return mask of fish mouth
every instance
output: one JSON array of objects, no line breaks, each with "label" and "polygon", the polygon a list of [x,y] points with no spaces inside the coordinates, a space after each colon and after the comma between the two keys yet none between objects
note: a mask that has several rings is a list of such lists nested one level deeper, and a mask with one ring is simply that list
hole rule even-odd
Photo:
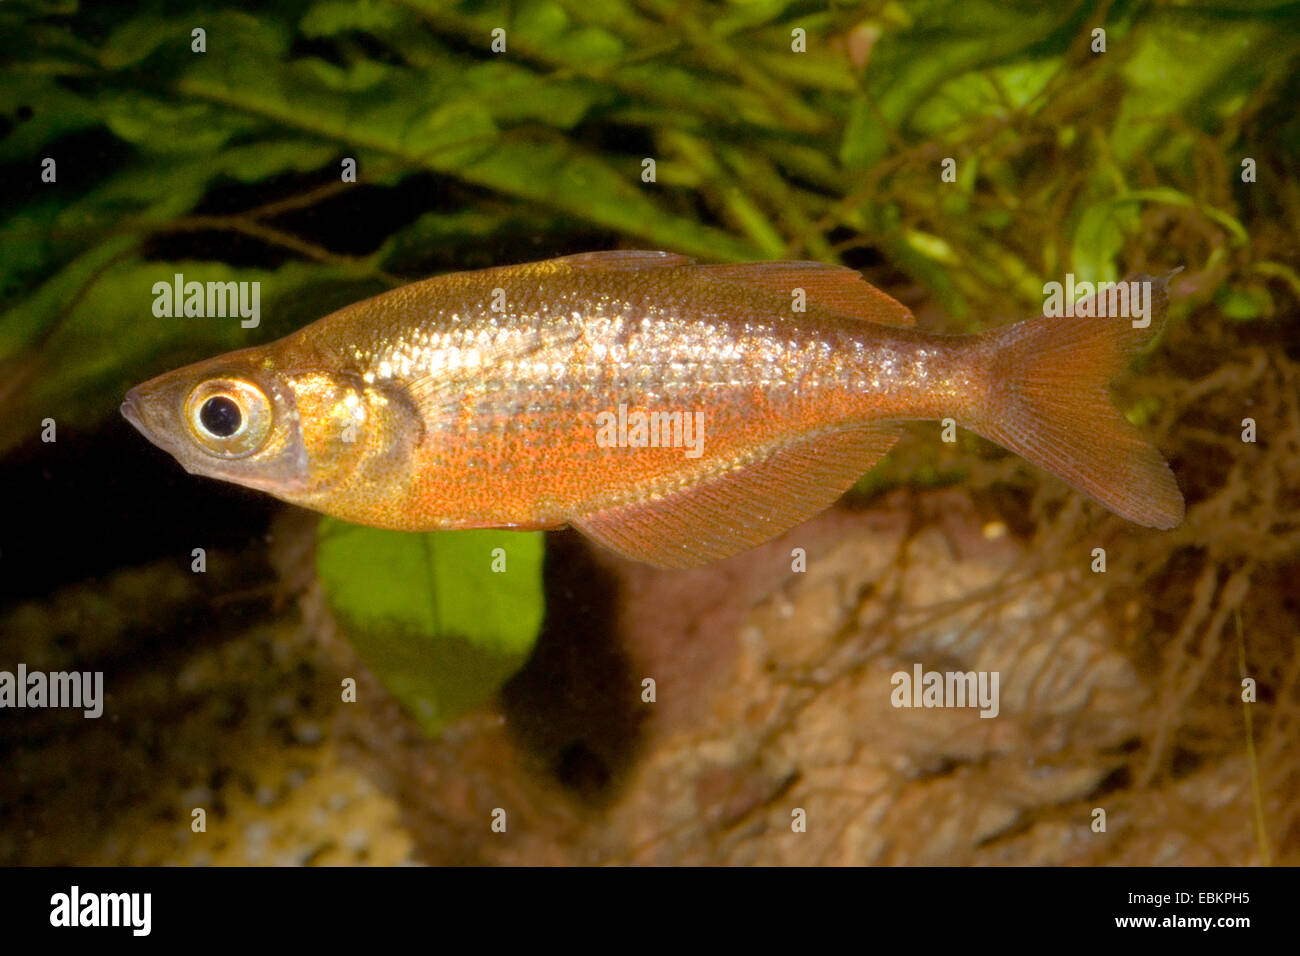
[{"label": "fish mouth", "polygon": [[156,411],[140,392],[139,388],[132,388],[126,395],[120,407],[121,414],[132,426],[152,444],[176,456],[173,444],[168,438],[166,430],[158,419]]},{"label": "fish mouth", "polygon": [[133,389],[127,393],[121,405],[120,410],[124,418],[148,438],[149,434],[144,424],[137,390]]}]

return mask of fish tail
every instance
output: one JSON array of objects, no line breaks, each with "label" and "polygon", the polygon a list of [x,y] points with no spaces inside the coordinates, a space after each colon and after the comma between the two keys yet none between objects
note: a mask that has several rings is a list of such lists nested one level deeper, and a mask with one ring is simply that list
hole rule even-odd
[{"label": "fish tail", "polygon": [[1157,449],[1143,439],[1108,398],[1107,385],[1163,323],[1167,310],[1169,275],[1156,279],[1141,274],[1128,281],[1149,283],[1149,328],[1135,329],[1130,318],[1112,316],[1090,317],[1044,317],[1000,328],[981,336],[981,346],[991,348],[989,387],[974,429],[1033,463],[1052,472],[1119,515],[1143,526],[1164,529],[1176,527],[1184,517],[1184,500],[1167,463]]}]

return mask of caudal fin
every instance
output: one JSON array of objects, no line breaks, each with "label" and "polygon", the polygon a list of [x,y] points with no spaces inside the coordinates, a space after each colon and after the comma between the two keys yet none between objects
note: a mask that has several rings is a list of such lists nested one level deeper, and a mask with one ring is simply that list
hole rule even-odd
[{"label": "caudal fin", "polygon": [[1167,462],[1123,417],[1107,396],[1107,385],[1165,319],[1169,274],[1156,280],[1142,274],[1127,281],[1150,283],[1150,328],[1137,330],[1126,317],[1044,317],[995,330],[985,335],[985,344],[993,349],[991,388],[975,430],[1041,467],[1046,468],[1124,518],[1148,527],[1170,529],[1182,522],[1185,504]]}]

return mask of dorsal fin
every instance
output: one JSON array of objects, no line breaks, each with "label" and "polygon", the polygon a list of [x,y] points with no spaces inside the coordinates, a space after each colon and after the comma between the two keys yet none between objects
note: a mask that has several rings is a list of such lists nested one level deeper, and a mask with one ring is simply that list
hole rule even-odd
[{"label": "dorsal fin", "polygon": [[[847,267],[811,261],[781,261],[696,266],[701,275],[742,285],[757,286],[789,296],[795,288],[803,288],[808,301],[824,309],[846,316],[884,324],[910,326],[915,325],[915,317],[906,307],[864,280],[860,273]],[[673,268],[694,265],[694,259],[669,252],[641,250],[611,250],[575,254],[548,260],[553,265],[577,270],[616,271]]]},{"label": "dorsal fin", "polygon": [[789,298],[795,288],[802,288],[809,303],[843,315],[883,324],[910,326],[915,325],[915,317],[906,307],[870,284],[855,270],[846,267],[810,261],[773,261],[752,263],[700,266],[697,271],[723,280],[778,291]]},{"label": "dorsal fin", "polygon": [[636,250],[610,250],[574,254],[548,260],[549,263],[578,270],[597,270],[614,271],[680,267],[694,264],[694,260],[682,255],[660,251]]}]

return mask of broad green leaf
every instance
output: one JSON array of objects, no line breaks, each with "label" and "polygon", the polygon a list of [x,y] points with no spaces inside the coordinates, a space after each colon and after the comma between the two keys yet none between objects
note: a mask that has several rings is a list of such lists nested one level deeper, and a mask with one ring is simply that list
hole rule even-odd
[{"label": "broad green leaf", "polygon": [[1185,136],[1169,137],[1169,118],[1180,114],[1200,126],[1210,128],[1216,123],[1216,107],[1246,91],[1253,90],[1270,63],[1296,54],[1300,44],[1295,31],[1278,30],[1265,21],[1245,19],[1195,22],[1186,18],[1166,14],[1152,18],[1134,38],[1135,46],[1123,72],[1129,87],[1111,137],[1112,149],[1122,162],[1145,150],[1175,147],[1182,152],[1190,144]]},{"label": "broad green leaf", "polygon": [[1041,93],[1060,67],[1060,59],[1029,61],[983,72],[969,73],[944,83],[924,105],[910,116],[908,124],[920,134],[931,136],[961,124],[989,117],[1008,115],[1008,110],[1022,109]]},{"label": "broad green leaf", "polygon": [[431,733],[436,732],[445,722],[485,702],[526,660],[539,633],[545,610],[542,576],[544,534],[495,530],[442,532],[425,534],[396,532],[357,526],[327,518],[320,523],[316,569],[329,605],[363,660],[383,684]]},{"label": "broad green leaf", "polygon": [[874,45],[866,76],[866,92],[854,98],[840,149],[840,160],[847,169],[866,169],[883,159],[889,148],[888,129],[907,130],[921,106],[953,78],[970,71],[1013,62],[1020,55],[1030,62],[1043,59],[1045,53],[1062,53],[1073,39],[1072,24],[1080,15],[1067,5],[1026,5],[983,0],[920,3],[906,10],[914,25],[900,29],[891,24]]}]

